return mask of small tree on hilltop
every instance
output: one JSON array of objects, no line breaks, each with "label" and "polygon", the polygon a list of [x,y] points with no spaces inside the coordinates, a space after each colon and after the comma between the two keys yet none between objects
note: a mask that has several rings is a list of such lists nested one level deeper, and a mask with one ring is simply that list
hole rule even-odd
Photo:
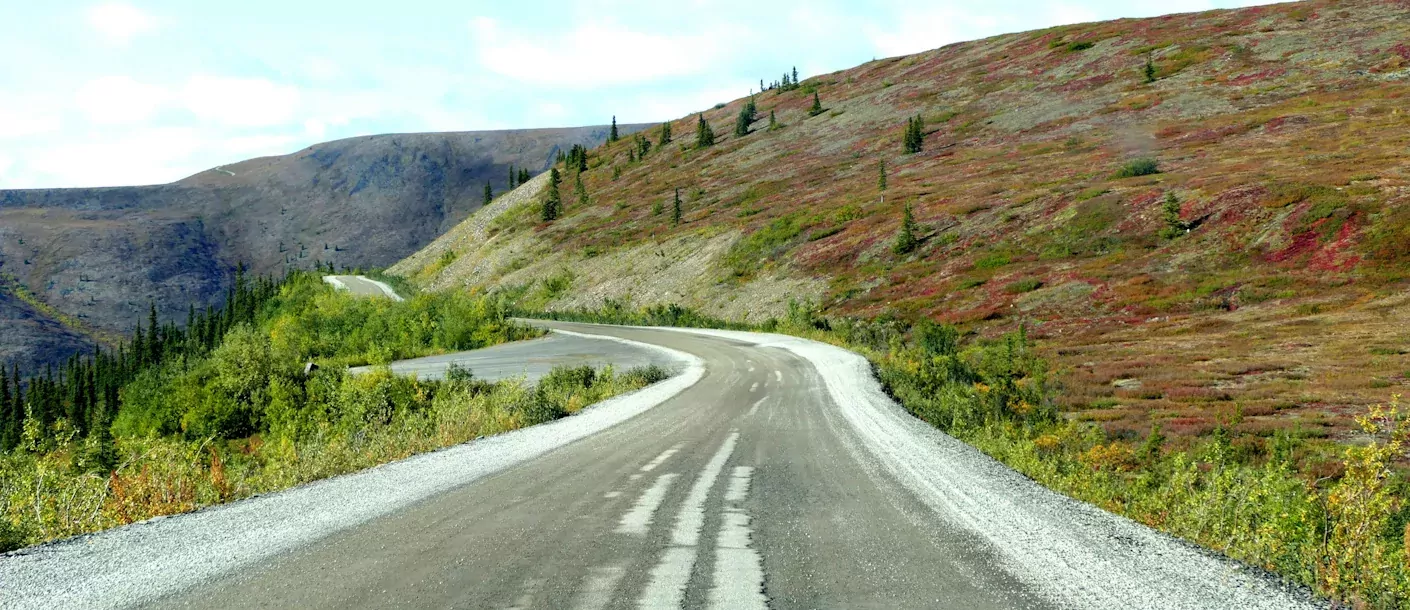
[{"label": "small tree on hilltop", "polygon": [[809,116],[816,116],[824,112],[818,93],[815,90],[814,95],[813,103],[809,111]]},{"label": "small tree on hilltop", "polygon": [[679,225],[682,221],[682,204],[679,193],[680,193],[680,188],[675,188],[672,215],[672,225]]},{"label": "small tree on hilltop", "polygon": [[701,113],[698,117],[696,148],[704,148],[714,145],[714,133],[709,124],[703,117]]},{"label": "small tree on hilltop", "polygon": [[532,177],[530,172],[526,169],[521,168],[519,171],[519,176],[518,183],[521,184],[528,182]]},{"label": "small tree on hilltop", "polygon": [[511,190],[516,187],[515,181],[517,176],[513,166],[511,164],[508,169],[508,176],[507,189]]},{"label": "small tree on hilltop", "polygon": [[484,187],[483,198],[483,202],[486,206],[491,203],[493,199],[493,193],[491,184],[488,180]]},{"label": "small tree on hilltop", "polygon": [[781,128],[781,124],[778,123],[776,119],[775,110],[770,111],[768,131],[775,131]]},{"label": "small tree on hilltop", "polygon": [[908,203],[904,208],[902,222],[897,235],[893,248],[893,252],[898,255],[903,255],[912,252],[920,244],[917,235],[918,227],[914,219],[910,205]]},{"label": "small tree on hilltop", "polygon": [[672,133],[671,124],[669,121],[661,124],[660,128],[658,145],[663,146],[671,142],[672,140]]},{"label": "small tree on hilltop", "polygon": [[617,123],[615,115],[612,118],[611,126],[609,136],[609,142],[617,142],[619,139],[619,135]]},{"label": "small tree on hilltop", "polygon": [[545,222],[550,222],[556,220],[559,216],[561,212],[561,196],[559,192],[559,188],[561,181],[561,177],[556,167],[550,168],[550,184],[546,195],[542,203],[541,210],[541,219]]}]

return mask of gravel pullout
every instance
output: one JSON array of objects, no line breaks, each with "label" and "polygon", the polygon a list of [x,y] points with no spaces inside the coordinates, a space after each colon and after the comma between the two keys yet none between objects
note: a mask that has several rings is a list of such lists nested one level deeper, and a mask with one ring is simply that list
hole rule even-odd
[{"label": "gravel pullout", "polygon": [[704,374],[703,363],[697,357],[662,347],[613,338],[645,348],[665,352],[683,365],[683,371],[669,379],[632,393],[609,399],[564,419],[471,442],[284,491],[167,518],[161,518],[0,555],[0,608],[120,608],[147,602],[295,548],[526,461],[638,415],[694,385]]},{"label": "gravel pullout", "polygon": [[895,477],[943,519],[986,540],[1006,563],[1006,569],[1060,606],[1072,608],[1133,608],[1169,610],[1228,608],[1251,610],[1327,607],[1306,590],[1140,524],[1054,492],[907,413],[884,393],[864,356],[827,344],[784,335],[680,328],[680,330],[784,349],[810,361],[825,381],[829,396],[865,443],[876,464]]}]

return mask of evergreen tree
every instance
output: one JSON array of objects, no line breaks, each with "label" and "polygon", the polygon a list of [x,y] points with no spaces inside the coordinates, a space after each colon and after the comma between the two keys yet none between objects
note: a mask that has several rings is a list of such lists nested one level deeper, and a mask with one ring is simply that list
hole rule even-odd
[{"label": "evergreen tree", "polygon": [[796,66],[792,68],[792,77],[791,81],[795,86],[799,84],[799,79],[798,72]]},{"label": "evergreen tree", "polygon": [[809,111],[809,116],[816,116],[824,112],[818,93],[815,90],[813,103]]},{"label": "evergreen tree", "polygon": [[620,166],[613,165],[613,171],[612,178],[614,181],[621,177],[621,170]]},{"label": "evergreen tree", "polygon": [[1153,58],[1151,54],[1147,52],[1146,57],[1146,61],[1143,72],[1144,73],[1145,83],[1149,84],[1156,82],[1156,68],[1153,62]]},{"label": "evergreen tree", "polygon": [[493,193],[491,184],[488,180],[484,185],[483,200],[484,205],[488,205],[492,202],[493,198]]},{"label": "evergreen tree", "polygon": [[680,197],[680,189],[676,187],[674,197],[672,215],[672,225],[679,225],[682,221],[682,203]]},{"label": "evergreen tree", "polygon": [[783,126],[777,122],[775,113],[774,109],[770,111],[768,131],[775,131],[781,128]]},{"label": "evergreen tree", "polygon": [[17,439],[11,437],[12,426],[17,417],[11,406],[10,380],[4,370],[0,367],[0,452],[10,451],[17,443]]},{"label": "evergreen tree", "polygon": [[659,199],[653,202],[652,210],[651,211],[653,216],[657,216],[661,215],[664,211],[664,205]]},{"label": "evergreen tree", "polygon": [[923,120],[919,115],[907,120],[907,124],[903,139],[903,149],[906,154],[914,154],[922,151],[923,147],[924,131]]},{"label": "evergreen tree", "polygon": [[512,165],[510,165],[508,169],[509,175],[507,185],[507,189],[511,190],[515,188],[516,186],[515,182],[517,175]]},{"label": "evergreen tree", "polygon": [[671,124],[669,121],[661,124],[658,145],[663,146],[671,142],[672,140],[672,133]]},{"label": "evergreen tree", "polygon": [[528,169],[522,168],[519,171],[519,175],[518,184],[523,184],[529,181],[532,177]]},{"label": "evergreen tree", "polygon": [[885,162],[883,158],[879,163],[878,187],[879,191],[885,191],[887,188],[887,175]]},{"label": "evergreen tree", "polygon": [[612,118],[612,120],[609,137],[609,142],[617,142],[619,139],[619,134],[615,114]]},{"label": "evergreen tree", "polygon": [[916,234],[918,227],[914,219],[910,205],[908,204],[904,207],[902,223],[893,246],[893,252],[898,255],[902,255],[910,253],[920,244]]},{"label": "evergreen tree", "polygon": [[1166,226],[1160,232],[1161,236],[1168,239],[1173,239],[1184,235],[1188,230],[1188,226],[1181,218],[1182,203],[1174,191],[1166,194],[1162,208],[1162,215]]},{"label": "evergreen tree", "polygon": [[636,152],[635,149],[629,149],[629,163],[635,163],[637,160]]},{"label": "evergreen tree", "polygon": [[556,167],[550,168],[550,183],[547,194],[541,206],[541,219],[545,222],[550,222],[556,220],[559,216],[561,212],[561,196],[559,192],[559,186],[561,182],[560,175]]},{"label": "evergreen tree", "polygon": [[709,124],[703,117],[701,113],[698,117],[696,148],[703,148],[714,145],[714,133]]},{"label": "evergreen tree", "polygon": [[575,174],[575,193],[579,206],[585,206],[589,204],[589,198],[585,186],[581,178],[581,173]]},{"label": "evergreen tree", "polygon": [[750,132],[749,126],[756,120],[756,106],[752,97],[741,109],[736,121],[734,132],[735,137],[742,137],[748,135]]}]

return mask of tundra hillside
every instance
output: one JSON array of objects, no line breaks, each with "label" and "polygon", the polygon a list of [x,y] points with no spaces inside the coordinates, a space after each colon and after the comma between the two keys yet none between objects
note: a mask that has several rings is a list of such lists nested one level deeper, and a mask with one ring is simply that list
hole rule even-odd
[{"label": "tundra hillside", "polygon": [[[990,338],[1026,325],[1056,369],[1064,410],[1120,436],[1142,436],[1156,420],[1175,438],[1209,433],[1221,413],[1242,412],[1242,427],[1264,435],[1283,430],[1339,441],[1359,437],[1353,417],[1410,382],[1404,290],[1410,256],[1410,4],[1362,0],[1302,3],[1063,27],[963,43],[912,56],[881,60],[741,99],[703,113],[716,142],[697,148],[695,115],[671,124],[672,141],[663,145],[656,128],[588,152],[580,177],[565,169],[561,181],[562,217],[546,224],[529,196],[474,218],[390,270],[428,287],[523,288],[535,307],[559,309],[678,304],[719,318],[756,321],[785,315],[790,301],[811,302],[828,316],[941,320]],[[906,125],[922,118],[921,152],[904,154]],[[912,212],[915,243],[904,253],[896,248],[906,208]],[[741,137],[731,127],[751,100],[758,118]],[[671,216],[678,188],[682,212],[679,224]],[[824,110],[810,117],[815,92]]]},{"label": "tundra hillside", "polygon": [[[1410,545],[1404,478],[1390,464],[1405,466],[1403,414],[1375,409],[1410,381],[1405,268],[1410,259],[1410,111],[1410,4],[1398,1],[1310,2],[1063,27],[968,42],[807,79],[765,77],[766,90],[593,150],[574,151],[514,204],[490,208],[390,270],[429,289],[502,290],[526,309],[572,312],[585,319],[717,324],[726,319],[801,329],[832,326],[835,340],[867,351],[907,408],[1050,486],[1294,578],[1336,598],[1398,608],[1410,598],[1404,564]],[[994,339],[1024,329],[1042,360],[1026,377],[1046,388],[1044,400],[967,411],[964,405],[992,403],[988,379],[944,368],[962,354],[951,339],[937,352],[909,326],[925,318],[958,327],[974,368],[987,366]]]}]

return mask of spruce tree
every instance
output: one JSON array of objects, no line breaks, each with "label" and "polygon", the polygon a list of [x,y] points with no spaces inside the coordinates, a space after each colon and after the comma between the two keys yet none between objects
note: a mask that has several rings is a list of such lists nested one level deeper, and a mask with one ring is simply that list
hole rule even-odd
[{"label": "spruce tree", "polygon": [[879,191],[885,191],[887,188],[887,175],[885,162],[883,158],[879,163],[878,187]]},{"label": "spruce tree", "polygon": [[672,131],[670,122],[665,122],[661,124],[660,129],[658,145],[660,146],[664,146],[672,141]]},{"label": "spruce tree", "polygon": [[1149,84],[1156,82],[1156,68],[1153,62],[1153,56],[1148,52],[1146,56],[1146,61],[1143,72],[1144,73],[1145,83]]},{"label": "spruce tree", "polygon": [[581,173],[575,174],[575,193],[579,206],[586,206],[589,202],[589,198],[584,184],[581,178]]},{"label": "spruce tree", "polygon": [[550,184],[545,198],[542,203],[541,210],[541,220],[545,222],[550,222],[556,220],[559,216],[561,212],[561,196],[559,192],[559,188],[561,181],[560,175],[556,167],[550,168]]},{"label": "spruce tree", "polygon": [[775,131],[781,128],[783,126],[777,122],[775,113],[774,109],[770,111],[768,131]]},{"label": "spruce tree", "polygon": [[715,136],[708,122],[703,117],[701,113],[698,117],[696,148],[704,148],[713,145]]},{"label": "spruce tree", "polygon": [[615,115],[612,118],[612,119],[609,137],[609,142],[616,143],[619,139],[619,135],[617,123]]},{"label": "spruce tree", "polygon": [[676,187],[674,197],[672,215],[672,225],[679,225],[682,221],[682,203],[680,197],[680,189]]},{"label": "spruce tree", "polygon": [[794,86],[799,85],[799,79],[798,72],[796,66],[792,68],[792,76],[791,81]]},{"label": "spruce tree", "polygon": [[511,164],[508,169],[509,175],[507,185],[507,189],[511,190],[516,187],[515,181],[517,176],[513,166]]},{"label": "spruce tree", "polygon": [[0,452],[10,451],[17,443],[17,439],[12,439],[10,431],[17,416],[12,409],[9,381],[8,375],[0,367]]},{"label": "spruce tree", "polygon": [[529,181],[532,177],[529,171],[525,168],[521,168],[519,171],[519,175],[518,184],[523,184]]},{"label": "spruce tree", "polygon": [[904,208],[902,222],[897,235],[893,248],[893,252],[898,255],[902,255],[910,253],[919,245],[919,241],[916,235],[918,228],[914,219],[910,205],[908,203]]},{"label": "spruce tree", "polygon": [[493,198],[493,193],[491,184],[488,180],[484,186],[483,197],[483,201],[484,205],[488,205],[492,202]]},{"label": "spruce tree", "polygon": [[923,148],[924,130],[923,119],[918,115],[907,120],[907,124],[903,139],[903,149],[906,154],[912,154],[921,152]]},{"label": "spruce tree", "polygon": [[816,116],[824,112],[818,93],[815,90],[813,103],[809,111],[809,116]]},{"label": "spruce tree", "polygon": [[747,105],[745,108],[741,108],[740,112],[736,119],[734,130],[734,137],[742,137],[750,134],[749,126],[752,120],[748,113]]}]

